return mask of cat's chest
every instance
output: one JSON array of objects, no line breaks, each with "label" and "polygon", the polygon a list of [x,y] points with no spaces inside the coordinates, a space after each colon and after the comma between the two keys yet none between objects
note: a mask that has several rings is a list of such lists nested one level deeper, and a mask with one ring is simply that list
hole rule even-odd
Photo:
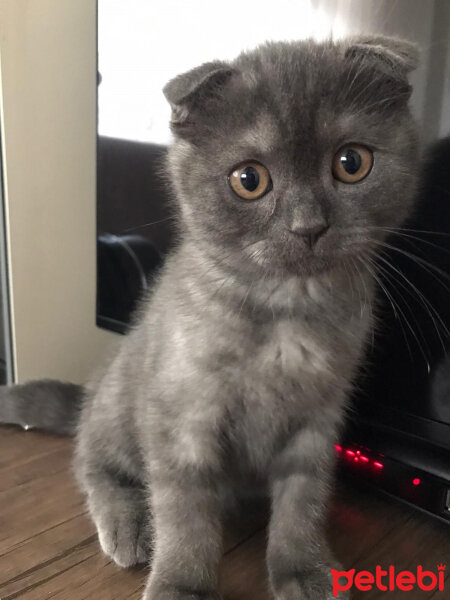
[{"label": "cat's chest", "polygon": [[284,319],[268,327],[263,341],[258,347],[252,362],[255,369],[263,372],[275,372],[282,376],[294,378],[302,373],[308,373],[312,375],[328,369],[332,360],[332,349],[326,339],[328,333],[322,326],[322,331],[314,331],[312,325],[295,322],[289,319]]},{"label": "cat's chest", "polygon": [[338,408],[351,375],[357,350],[345,333],[339,338],[337,329],[324,323],[297,323],[287,319],[272,325],[259,344],[255,344],[251,358],[247,361],[244,371],[234,424],[238,451],[258,470],[263,469],[291,433],[312,419],[328,405]]},{"label": "cat's chest", "polygon": [[253,349],[247,366],[262,373],[269,373],[284,378],[314,376],[322,377],[335,369],[339,369],[342,362],[354,360],[359,351],[360,341],[364,338],[367,327],[367,317],[360,311],[355,311],[346,291],[337,286],[320,285],[315,280],[304,284],[293,278],[284,283],[270,299],[273,310],[273,319],[269,319],[261,324],[258,334],[253,336]]}]

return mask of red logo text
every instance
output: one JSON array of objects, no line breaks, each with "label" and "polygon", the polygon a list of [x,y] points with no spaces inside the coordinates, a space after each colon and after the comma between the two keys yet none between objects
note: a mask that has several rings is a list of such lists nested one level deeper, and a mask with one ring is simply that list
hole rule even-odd
[{"label": "red logo text", "polygon": [[425,591],[431,591],[435,590],[444,591],[445,581],[445,571],[446,565],[441,564],[437,566],[437,571],[424,570],[420,564],[415,572],[407,571],[401,571],[397,572],[394,566],[390,566],[384,569],[378,564],[374,573],[369,571],[361,571],[357,572],[353,569],[346,571],[331,570],[333,581],[333,596],[337,598],[340,591],[346,591],[354,587],[361,591],[368,591],[372,590],[374,586],[382,591],[392,591],[396,590],[407,591],[418,589]]}]

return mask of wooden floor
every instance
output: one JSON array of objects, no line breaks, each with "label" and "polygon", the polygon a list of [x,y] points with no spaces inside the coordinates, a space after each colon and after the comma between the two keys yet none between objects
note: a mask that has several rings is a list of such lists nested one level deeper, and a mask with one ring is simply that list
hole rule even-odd
[{"label": "wooden floor", "polygon": [[[50,598],[60,600],[139,600],[147,572],[147,568],[120,570],[101,554],[93,526],[87,516],[82,497],[78,491],[71,473],[72,441],[34,432],[2,427],[0,431],[0,600],[44,600]],[[403,598],[410,600],[450,598],[450,527],[414,510],[370,493],[342,487],[335,495],[329,521],[329,535],[334,551],[346,568],[373,570],[377,564],[384,565],[394,564],[398,569],[416,570],[419,564],[435,571],[438,563],[447,563],[446,592],[381,592],[377,590],[354,593],[354,599]],[[248,515],[244,521],[228,532],[222,570],[222,592],[225,600],[269,600],[264,564],[265,537],[264,524],[258,515]]]}]

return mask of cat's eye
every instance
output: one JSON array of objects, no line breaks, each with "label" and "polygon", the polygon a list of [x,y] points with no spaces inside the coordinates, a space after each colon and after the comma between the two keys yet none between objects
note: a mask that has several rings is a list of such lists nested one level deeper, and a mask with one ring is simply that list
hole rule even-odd
[{"label": "cat's eye", "polygon": [[371,171],[373,164],[373,153],[366,147],[359,145],[348,145],[340,149],[336,154],[333,160],[332,170],[334,178],[344,183],[355,183],[364,179]]},{"label": "cat's eye", "polygon": [[234,168],[228,177],[229,185],[236,195],[243,199],[250,200],[255,200],[260,198],[272,189],[272,181],[268,170],[260,163],[252,161],[241,164]]}]

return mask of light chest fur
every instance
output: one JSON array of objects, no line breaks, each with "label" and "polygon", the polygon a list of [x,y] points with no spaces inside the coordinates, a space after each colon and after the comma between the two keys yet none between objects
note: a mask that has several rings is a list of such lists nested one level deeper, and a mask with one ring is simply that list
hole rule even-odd
[{"label": "light chest fur", "polygon": [[342,414],[342,406],[355,366],[355,357],[360,355],[367,329],[367,323],[349,315],[347,322],[338,324],[319,319],[308,322],[292,319],[282,319],[268,326],[266,338],[249,361],[242,376],[246,387],[241,403],[237,403],[234,427],[237,445],[240,451],[247,455],[249,463],[259,470],[265,471],[275,452],[286,439],[300,428],[315,424],[339,421]]},{"label": "light chest fur", "polygon": [[[340,418],[343,399],[369,326],[368,313],[355,308],[346,292],[348,288],[338,277],[331,286],[328,280],[322,286],[301,284],[294,280],[284,283],[270,299],[271,305],[266,319],[249,327],[244,310],[237,316],[215,315],[214,310],[204,312],[200,324],[192,329],[193,340],[186,339],[172,363],[169,379],[175,378],[175,365],[191,375],[188,387],[198,386],[198,394],[187,411],[175,408],[180,415],[175,451],[184,460],[197,464],[205,456],[217,466],[223,458],[223,450],[227,456],[227,464],[232,468],[234,464],[259,472],[265,472],[275,452],[291,433],[313,422],[333,422]],[[249,296],[247,308],[250,314],[255,297]],[[253,293],[260,297],[262,290],[254,289]],[[218,449],[216,454],[210,452],[212,445]],[[202,375],[201,382],[195,379],[200,371]],[[214,435],[220,442],[220,448],[215,444]],[[184,393],[173,394],[184,399]]]}]

